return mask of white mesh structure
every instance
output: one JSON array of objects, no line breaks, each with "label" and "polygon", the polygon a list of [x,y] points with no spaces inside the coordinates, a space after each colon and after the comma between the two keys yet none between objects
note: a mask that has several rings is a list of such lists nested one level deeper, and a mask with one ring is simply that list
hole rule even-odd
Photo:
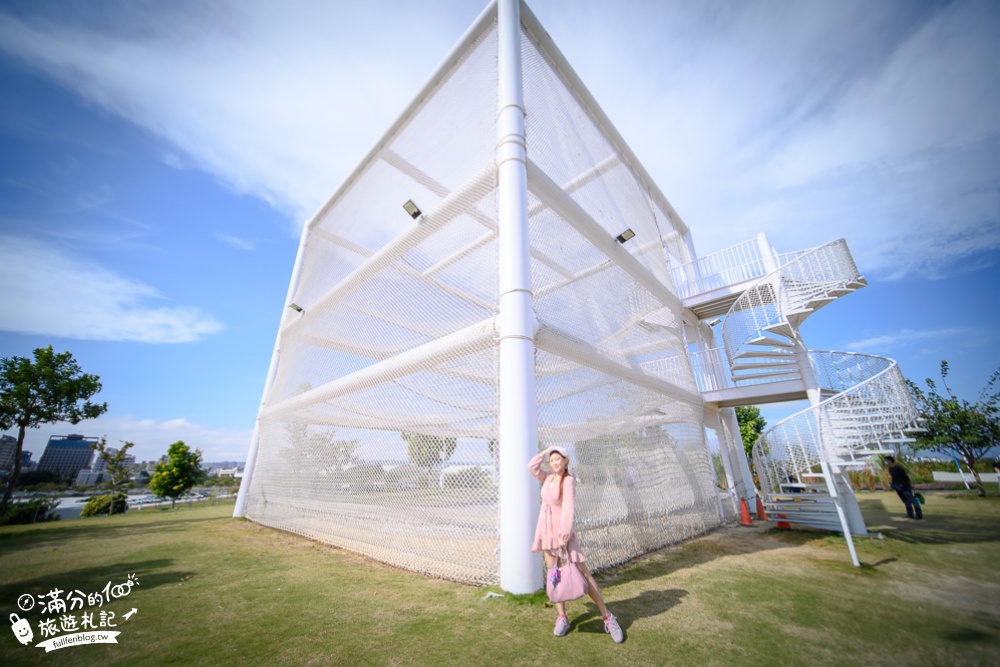
[{"label": "white mesh structure", "polygon": [[[285,311],[242,494],[244,515],[258,523],[308,536],[401,567],[470,584],[500,583],[500,499],[509,502],[499,460],[509,444],[500,438],[499,272],[497,135],[498,101],[498,24],[495,4],[486,11],[403,116],[306,228],[288,299],[299,309]],[[667,254],[680,263],[690,261],[685,228],[524,5],[520,6],[521,50],[526,131],[530,288],[537,322],[534,372],[538,446],[567,446],[578,482],[577,528],[591,568],[606,567],[705,531],[721,523],[713,471],[704,441],[703,405],[684,349],[681,306],[669,275]],[[423,213],[414,222],[402,208],[411,199]],[[629,227],[636,237],[621,245],[614,238]],[[516,474],[528,476],[526,456]]]}]

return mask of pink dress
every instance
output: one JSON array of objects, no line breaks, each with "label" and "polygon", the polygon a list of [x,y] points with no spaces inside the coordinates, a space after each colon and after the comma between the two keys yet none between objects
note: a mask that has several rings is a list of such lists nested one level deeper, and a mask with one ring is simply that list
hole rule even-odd
[{"label": "pink dress", "polygon": [[545,451],[532,458],[529,464],[529,471],[542,483],[541,496],[541,506],[532,548],[532,552],[547,551],[559,552],[561,540],[568,540],[567,548],[570,562],[579,563],[585,562],[585,557],[581,551],[578,540],[573,528],[575,501],[575,479],[568,474],[563,482],[562,499],[559,498],[559,476],[541,471]]}]

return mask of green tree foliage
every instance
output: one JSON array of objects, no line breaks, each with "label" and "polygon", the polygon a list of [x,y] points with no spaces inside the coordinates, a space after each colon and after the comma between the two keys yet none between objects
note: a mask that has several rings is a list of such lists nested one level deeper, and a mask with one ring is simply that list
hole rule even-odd
[{"label": "green tree foliage", "polygon": [[411,463],[421,468],[430,468],[437,464],[449,460],[455,450],[457,443],[457,438],[402,432],[401,437],[407,444],[407,454]]},{"label": "green tree foliage", "polygon": [[52,485],[58,485],[64,480],[58,472],[45,470],[32,470],[19,475],[17,483],[17,489],[27,489],[32,486],[49,484]]},{"label": "green tree foliage", "polygon": [[[344,482],[344,470],[358,461],[355,453],[358,445],[357,440],[337,439],[336,430],[328,428],[324,429],[303,423],[292,423],[285,424],[285,431],[289,448],[285,454],[286,458],[299,478],[298,484],[304,488],[308,486],[316,487],[332,485],[336,487]],[[302,383],[295,392],[295,396],[311,389],[311,383]]]},{"label": "green tree foliage", "polygon": [[172,501],[171,507],[175,507],[176,499],[188,491],[205,478],[205,473],[201,466],[202,462],[202,453],[198,450],[193,451],[182,441],[178,441],[170,445],[165,459],[156,465],[154,473],[151,478],[148,487],[159,498],[169,497]]},{"label": "green tree foliage", "polygon": [[83,373],[70,352],[56,353],[50,347],[34,349],[33,360],[21,357],[0,358],[0,430],[7,430],[17,426],[18,432],[13,471],[0,505],[0,517],[4,514],[20,474],[23,445],[26,429],[38,427],[42,424],[61,422],[76,424],[85,419],[95,418],[107,411],[107,403],[92,403],[89,399],[101,391],[102,386],[97,375]]},{"label": "green tree foliage", "polygon": [[948,361],[941,361],[941,383],[944,393],[939,392],[936,381],[929,378],[925,380],[928,390],[924,391],[911,381],[906,380],[917,406],[924,420],[921,425],[927,431],[917,434],[914,449],[930,450],[957,456],[968,466],[973,473],[980,497],[985,496],[986,492],[977,466],[991,449],[1000,445],[1000,391],[996,388],[1000,378],[1000,369],[994,372],[974,404],[956,397],[946,383],[949,370]]},{"label": "green tree foliage", "polygon": [[[113,495],[118,488],[123,488],[127,485],[131,471],[130,467],[126,460],[128,450],[135,445],[131,442],[124,442],[122,447],[117,449],[106,447],[106,438],[102,437],[99,442],[91,445],[105,464],[105,469],[109,477],[110,488]],[[117,501],[113,507],[109,501],[105,507],[112,513],[118,512],[118,505]]]},{"label": "green tree foliage", "polygon": [[124,513],[127,508],[127,495],[123,491],[115,494],[114,506],[112,511],[110,499],[113,494],[105,494],[92,497],[86,504],[81,512],[81,517],[88,517],[116,513]]},{"label": "green tree foliage", "polygon": [[735,408],[737,418],[741,437],[745,451],[748,460],[752,460],[752,449],[753,445],[763,432],[766,426],[766,421],[762,416],[758,407],[752,406],[739,406]]},{"label": "green tree foliage", "polygon": [[0,525],[19,525],[30,524],[47,521],[59,520],[59,515],[54,512],[60,502],[58,498],[37,498],[24,502],[15,502],[10,504],[0,520]]},{"label": "green tree foliage", "polygon": [[348,466],[356,462],[355,452],[357,448],[357,440],[337,440],[335,430],[311,431],[306,424],[287,424],[285,429],[290,445],[290,450],[287,455],[305,475],[327,477],[336,476]]}]

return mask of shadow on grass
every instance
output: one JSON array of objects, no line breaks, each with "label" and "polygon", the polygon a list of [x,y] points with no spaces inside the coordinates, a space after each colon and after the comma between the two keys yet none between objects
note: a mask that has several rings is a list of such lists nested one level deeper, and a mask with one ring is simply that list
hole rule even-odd
[{"label": "shadow on grass", "polygon": [[[658,616],[668,611],[680,603],[682,598],[689,593],[685,590],[681,589],[645,590],[637,596],[627,599],[615,601],[610,604],[609,609],[616,617],[621,628],[627,631],[636,620]],[[572,621],[572,629],[579,632],[604,634],[605,630],[602,618],[596,605],[588,599],[586,612]]]},{"label": "shadow on grass", "polygon": [[129,574],[135,574],[138,584],[137,591],[147,590],[182,581],[194,573],[165,570],[173,563],[173,559],[155,559],[142,561],[125,561],[104,565],[73,569],[39,578],[7,581],[0,585],[0,601],[11,604],[25,594],[33,596],[46,595],[56,588],[66,593],[58,596],[64,598],[73,591],[80,590],[86,594],[96,593],[102,590],[108,581],[113,586],[126,582]]},{"label": "shadow on grass", "polygon": [[925,507],[922,520],[909,519],[902,510],[903,506],[900,501],[898,514],[887,510],[882,500],[875,499],[862,499],[859,503],[870,532],[881,532],[886,538],[912,544],[935,545],[991,542],[1000,541],[1000,532],[997,521],[976,517],[941,512],[934,513],[935,506]]},{"label": "shadow on grass", "polygon": [[664,577],[682,570],[699,566],[719,558],[753,554],[777,549],[794,548],[829,536],[828,532],[809,530],[779,530],[762,521],[751,528],[737,527],[721,527],[698,538],[665,547],[621,564],[594,572],[601,590],[626,584]]}]

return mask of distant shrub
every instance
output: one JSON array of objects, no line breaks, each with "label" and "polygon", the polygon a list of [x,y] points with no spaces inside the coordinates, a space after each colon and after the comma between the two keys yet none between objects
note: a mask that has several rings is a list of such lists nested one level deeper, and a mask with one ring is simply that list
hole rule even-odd
[{"label": "distant shrub", "polygon": [[54,511],[60,501],[56,498],[38,498],[23,502],[17,502],[10,504],[0,521],[0,525],[21,525],[56,520],[60,518]]},{"label": "distant shrub", "polygon": [[[88,517],[108,514],[110,499],[110,494],[92,497],[86,504],[81,513],[81,517]],[[124,513],[127,508],[127,497],[124,492],[120,492],[115,495],[115,500],[114,513]]]},{"label": "distant shrub", "polygon": [[491,475],[481,468],[476,467],[445,474],[443,478],[442,485],[444,489],[471,488],[484,488],[490,486],[492,483]]}]

